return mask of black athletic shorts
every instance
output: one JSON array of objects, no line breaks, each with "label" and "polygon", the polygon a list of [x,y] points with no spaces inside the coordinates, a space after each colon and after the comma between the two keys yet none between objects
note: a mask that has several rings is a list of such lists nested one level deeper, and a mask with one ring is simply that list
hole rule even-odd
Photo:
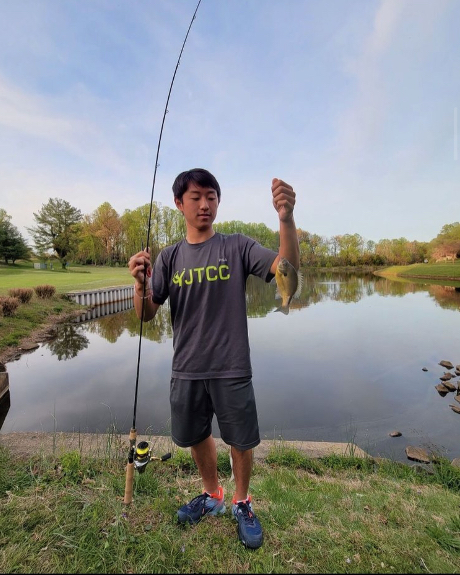
[{"label": "black athletic shorts", "polygon": [[227,444],[243,451],[257,446],[260,442],[257,413],[251,376],[235,378],[190,380],[175,378],[171,378],[170,393],[171,417],[171,432],[173,441],[180,447],[190,447],[206,439],[212,432],[212,420],[215,412],[222,440]]}]

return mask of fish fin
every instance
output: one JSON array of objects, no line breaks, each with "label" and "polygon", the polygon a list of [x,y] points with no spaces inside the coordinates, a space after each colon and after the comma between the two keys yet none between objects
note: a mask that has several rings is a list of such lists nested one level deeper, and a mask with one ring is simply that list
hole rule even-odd
[{"label": "fish fin", "polygon": [[281,312],[285,315],[288,315],[289,313],[289,306],[280,306],[274,311],[277,312]]},{"label": "fish fin", "polygon": [[298,284],[297,289],[294,295],[293,294],[293,298],[299,298],[300,296],[303,285],[303,283],[304,279],[302,274],[299,269],[297,272],[298,280]]}]

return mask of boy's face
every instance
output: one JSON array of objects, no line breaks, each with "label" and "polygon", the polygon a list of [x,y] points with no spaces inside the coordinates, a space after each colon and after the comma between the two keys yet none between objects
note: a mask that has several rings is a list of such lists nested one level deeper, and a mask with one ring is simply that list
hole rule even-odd
[{"label": "boy's face", "polygon": [[219,202],[218,199],[217,191],[212,188],[202,187],[192,181],[182,196],[182,201],[175,199],[176,206],[184,215],[187,224],[200,231],[204,231],[212,227],[212,224],[216,217]]}]

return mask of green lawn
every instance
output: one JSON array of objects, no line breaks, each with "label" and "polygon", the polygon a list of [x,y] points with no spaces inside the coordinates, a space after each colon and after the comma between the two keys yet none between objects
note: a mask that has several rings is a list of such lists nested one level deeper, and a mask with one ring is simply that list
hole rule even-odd
[{"label": "green lawn", "polygon": [[189,452],[172,446],[172,457],[163,463],[153,462],[143,474],[136,473],[134,480],[134,502],[124,506],[122,500],[125,487],[127,449],[115,435],[107,436],[107,447],[100,443],[100,454],[85,455],[83,448],[45,457],[39,452],[25,460],[5,446],[0,446],[0,573],[413,573],[460,573],[460,470],[441,459],[427,471],[390,461],[332,455],[316,460],[310,459],[299,451],[274,446],[265,460],[255,462],[251,483],[254,507],[264,529],[264,542],[260,550],[247,550],[238,540],[236,523],[231,514],[231,498],[234,488],[228,451],[219,452],[217,460],[219,479],[227,494],[227,512],[219,517],[208,517],[194,527],[177,525],[176,509],[199,493],[201,484],[198,472]]},{"label": "green lawn", "polygon": [[452,264],[439,263],[437,264],[415,264],[403,266],[392,266],[382,270],[381,275],[395,275],[408,278],[413,277],[438,279],[448,279],[456,281],[460,281],[460,261]]},{"label": "green lawn", "polygon": [[33,268],[33,263],[22,262],[14,265],[0,264],[0,295],[7,295],[10,288],[33,288],[38,285],[49,284],[55,286],[58,293],[64,293],[76,290],[83,290],[122,285],[130,285],[134,281],[128,270],[127,266],[117,267],[89,266],[72,266],[65,270],[58,269],[55,263],[55,270],[38,270]]}]

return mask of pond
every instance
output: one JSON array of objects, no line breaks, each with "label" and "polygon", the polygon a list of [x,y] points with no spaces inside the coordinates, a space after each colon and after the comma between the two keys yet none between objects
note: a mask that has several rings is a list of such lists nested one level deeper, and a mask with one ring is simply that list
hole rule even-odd
[{"label": "pond", "polygon": [[[438,363],[444,359],[460,365],[460,284],[429,284],[422,281],[396,281],[370,274],[332,273],[306,275],[300,298],[292,303],[289,316],[276,312],[275,287],[249,277],[247,297],[253,376],[262,439],[354,442],[370,454],[406,461],[404,449],[408,445],[424,447],[449,458],[460,457],[460,416],[449,405],[459,405],[454,392],[441,396],[435,387],[446,370]],[[8,364],[10,391],[8,404],[0,412],[0,433],[24,431],[104,432],[113,428],[127,434],[132,425],[139,346],[141,342],[136,422],[137,434],[167,435],[169,431],[169,383],[172,353],[172,334],[167,305],[163,306],[154,321],[144,325],[143,337],[139,338],[140,323],[128,301],[123,312],[101,307],[82,316],[77,322],[61,326],[56,339]],[[402,437],[390,437],[389,432],[399,430]],[[218,429],[214,424],[214,435],[219,436]]]}]

